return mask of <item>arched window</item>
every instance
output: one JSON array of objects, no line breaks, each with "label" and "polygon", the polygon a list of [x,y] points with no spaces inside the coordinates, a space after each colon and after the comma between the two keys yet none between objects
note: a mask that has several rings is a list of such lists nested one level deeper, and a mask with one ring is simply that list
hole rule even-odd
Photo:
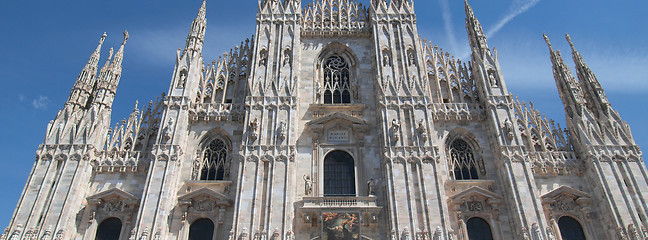
[{"label": "arched window", "polygon": [[478,163],[474,156],[473,150],[467,142],[461,139],[455,139],[451,144],[449,149],[451,161],[451,171],[454,176],[454,180],[464,180],[477,179],[479,178],[477,168],[478,170]]},{"label": "arched window", "polygon": [[342,57],[338,55],[332,55],[325,61],[323,66],[324,74],[324,84],[323,89],[324,103],[328,104],[351,103],[350,69],[347,61]]},{"label": "arched window", "polygon": [[466,223],[466,226],[469,240],[493,240],[492,232],[490,226],[484,219],[477,217],[472,217],[474,218],[470,218]]},{"label": "arched window", "polygon": [[324,196],[356,196],[355,181],[354,160],[347,152],[336,150],[338,151],[333,151],[326,155],[324,162]]},{"label": "arched window", "polygon": [[98,240],[118,240],[120,236],[120,234],[122,227],[122,223],[120,219],[113,217],[105,220],[101,222],[102,223],[98,226],[96,235],[95,239]]},{"label": "arched window", "polygon": [[584,233],[582,227],[578,221],[571,217],[566,216],[559,218],[558,224],[562,238],[564,240],[586,240],[585,234]]},{"label": "arched window", "polygon": [[225,169],[227,165],[227,156],[228,150],[226,145],[223,140],[219,139],[215,139],[210,142],[205,148],[203,153],[203,157],[199,164],[199,180],[224,180],[225,174]]},{"label": "arched window", "polygon": [[214,224],[211,220],[206,218],[202,218],[195,221],[190,225],[189,236],[189,240],[209,240],[213,239],[214,231]]}]

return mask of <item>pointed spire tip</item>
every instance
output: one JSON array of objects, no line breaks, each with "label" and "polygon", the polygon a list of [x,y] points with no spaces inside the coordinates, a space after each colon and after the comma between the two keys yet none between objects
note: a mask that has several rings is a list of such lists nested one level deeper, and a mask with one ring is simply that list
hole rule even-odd
[{"label": "pointed spire tip", "polygon": [[127,30],[124,30],[123,35],[124,35],[124,39],[122,43],[122,45],[126,45],[125,44],[129,37],[129,34]]},{"label": "pointed spire tip", "polygon": [[565,36],[566,39],[570,45],[570,46],[574,52],[575,50],[575,48],[572,42],[570,35],[567,33]]},{"label": "pointed spire tip", "polygon": [[548,35],[545,33],[543,33],[543,37],[548,46],[551,48],[552,46],[549,39]]}]

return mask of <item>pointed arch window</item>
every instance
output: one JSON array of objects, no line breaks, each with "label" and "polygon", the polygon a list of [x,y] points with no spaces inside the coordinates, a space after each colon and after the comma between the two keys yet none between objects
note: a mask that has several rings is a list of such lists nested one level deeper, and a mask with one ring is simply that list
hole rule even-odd
[{"label": "pointed arch window", "polygon": [[324,159],[324,196],[356,196],[354,161],[351,155],[344,151],[336,150],[328,153]]},{"label": "pointed arch window", "polygon": [[493,238],[491,228],[489,224],[483,219],[478,217],[474,217],[469,219],[466,223],[466,227],[468,235],[468,239],[471,240],[493,240]]},{"label": "pointed arch window", "polygon": [[453,174],[455,180],[470,180],[479,179],[478,169],[480,168],[481,164],[475,157],[472,147],[465,141],[461,139],[455,139],[451,144],[449,149],[451,165],[451,174]]},{"label": "pointed arch window", "polygon": [[120,219],[113,217],[105,220],[101,222],[102,223],[98,226],[96,235],[95,239],[98,240],[118,240],[120,236],[120,234],[122,227],[122,223]]},{"label": "pointed arch window", "polygon": [[228,165],[228,148],[224,141],[220,139],[214,139],[207,145],[203,151],[202,158],[198,163],[195,170],[195,180],[224,180],[226,176],[226,169]]},{"label": "pointed arch window", "polygon": [[573,218],[568,216],[563,216],[565,217],[561,217],[558,221],[558,224],[560,231],[561,236],[563,240],[586,240],[586,238],[581,225],[577,220]]},{"label": "pointed arch window", "polygon": [[324,78],[323,95],[325,104],[338,104],[351,103],[351,94],[350,71],[349,63],[340,55],[332,55],[326,59],[323,66]]}]

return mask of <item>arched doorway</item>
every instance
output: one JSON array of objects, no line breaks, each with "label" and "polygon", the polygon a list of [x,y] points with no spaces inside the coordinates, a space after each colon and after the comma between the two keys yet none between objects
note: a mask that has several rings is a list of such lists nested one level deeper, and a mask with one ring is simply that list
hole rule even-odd
[{"label": "arched doorway", "polygon": [[563,240],[586,240],[586,238],[582,227],[580,223],[575,219],[571,217],[566,216],[559,218],[558,224],[560,231],[561,236]]},{"label": "arched doorway", "polygon": [[469,240],[493,240],[493,238],[491,228],[489,224],[483,219],[478,217],[472,217],[474,218],[471,218],[466,222],[466,226]]},{"label": "arched doorway", "polygon": [[324,159],[324,196],[356,196],[354,161],[351,155],[344,151],[336,150],[327,154]]},{"label": "arched doorway", "polygon": [[213,239],[214,231],[214,224],[211,220],[206,218],[202,218],[195,221],[191,224],[189,234],[189,240],[208,240]]},{"label": "arched doorway", "polygon": [[122,224],[121,220],[115,217],[113,217],[105,220],[101,222],[98,227],[95,239],[98,240],[118,240],[120,236],[121,228],[122,230]]}]

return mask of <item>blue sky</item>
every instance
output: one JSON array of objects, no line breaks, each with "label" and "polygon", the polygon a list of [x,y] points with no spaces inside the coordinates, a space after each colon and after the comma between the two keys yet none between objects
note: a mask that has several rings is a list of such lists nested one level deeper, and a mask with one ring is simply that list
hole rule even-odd
[{"label": "blue sky", "polygon": [[[136,100],[145,103],[167,91],[173,68],[176,49],[184,47],[184,40],[201,1],[137,0],[87,1],[1,0],[0,5],[0,46],[4,46],[0,53],[0,71],[3,85],[0,89],[0,164],[0,191],[4,195],[0,200],[0,229],[8,224],[34,161],[36,148],[42,142],[46,125],[63,105],[78,74],[94,49],[101,34],[107,31],[108,37],[104,45],[104,58],[109,47],[118,47],[122,39],[121,32],[126,28],[130,34],[125,54],[123,75],[113,108],[113,123],[129,115]],[[471,0],[471,5],[489,35],[489,46],[497,48],[505,79],[511,91],[525,101],[532,100],[538,109],[559,122],[564,122],[563,108],[556,91],[547,49],[541,33],[547,33],[556,49],[562,50],[568,64],[573,66],[563,34],[570,33],[576,46],[599,78],[613,106],[630,125],[636,141],[643,150],[648,149],[648,128],[645,124],[648,87],[648,29],[645,25],[644,10],[648,8],[648,1],[632,0],[611,2],[606,0]],[[208,26],[204,53],[205,60],[217,59],[220,55],[253,34],[257,2],[253,0],[233,1],[208,0]],[[469,49],[464,26],[463,0],[415,0],[419,34],[458,57],[466,57]],[[361,0],[367,5],[370,0]]]}]

